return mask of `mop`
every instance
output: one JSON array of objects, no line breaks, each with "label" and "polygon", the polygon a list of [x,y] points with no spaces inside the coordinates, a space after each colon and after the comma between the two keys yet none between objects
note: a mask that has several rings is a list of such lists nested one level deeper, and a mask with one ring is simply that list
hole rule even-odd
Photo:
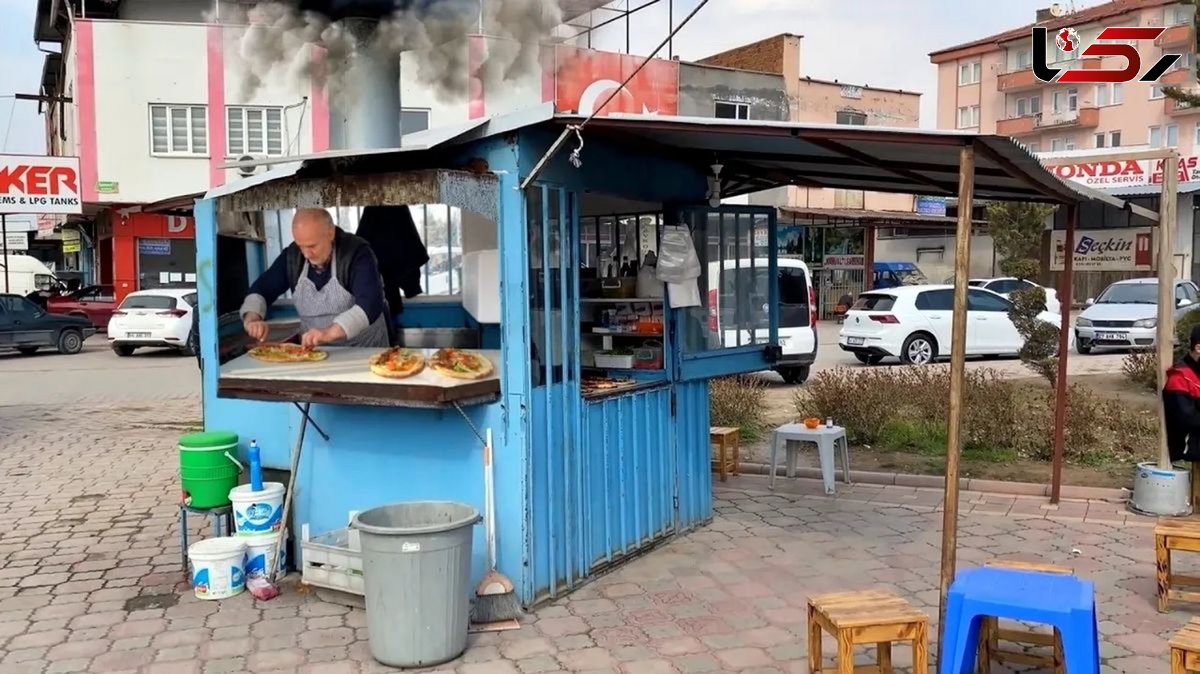
[{"label": "mop", "polygon": [[304,441],[306,429],[309,423],[309,414],[311,407],[311,403],[305,403],[302,412],[302,419],[295,447],[292,454],[291,471],[289,476],[282,515],[280,530],[274,545],[274,556],[267,558],[274,560],[266,576],[257,576],[247,579],[246,584],[247,590],[257,599],[264,601],[272,599],[279,594],[279,590],[275,583],[279,567],[279,559],[284,544],[299,466],[299,461]]},{"label": "mop", "polygon": [[483,457],[484,461],[485,505],[485,532],[487,552],[488,571],[477,587],[473,609],[472,622],[479,623],[490,623],[514,619],[521,615],[521,607],[515,596],[512,581],[497,570],[496,553],[495,504],[492,441],[492,431],[489,427],[485,432]]}]

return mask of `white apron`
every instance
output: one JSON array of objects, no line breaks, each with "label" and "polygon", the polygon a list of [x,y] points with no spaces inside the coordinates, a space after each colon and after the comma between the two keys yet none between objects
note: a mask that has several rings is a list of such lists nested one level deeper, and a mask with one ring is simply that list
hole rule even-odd
[{"label": "white apron", "polygon": [[[306,260],[293,294],[293,303],[300,318],[303,331],[314,329],[325,329],[331,326],[337,316],[350,309],[357,303],[354,296],[338,282],[337,269],[337,253],[335,249],[331,261],[330,279],[319,291],[308,276],[309,264]],[[352,339],[332,343],[331,345],[359,347],[389,347],[389,336],[386,322],[388,313],[385,305],[384,311],[367,329]]]}]

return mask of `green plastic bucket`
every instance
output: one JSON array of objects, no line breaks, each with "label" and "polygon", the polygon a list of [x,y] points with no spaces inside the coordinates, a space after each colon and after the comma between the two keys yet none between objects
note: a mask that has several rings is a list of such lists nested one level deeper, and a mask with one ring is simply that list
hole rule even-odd
[{"label": "green plastic bucket", "polygon": [[230,505],[229,492],[238,484],[239,474],[243,468],[237,459],[238,437],[234,432],[212,431],[188,434],[179,438],[180,473],[184,502],[194,508],[214,508]]}]

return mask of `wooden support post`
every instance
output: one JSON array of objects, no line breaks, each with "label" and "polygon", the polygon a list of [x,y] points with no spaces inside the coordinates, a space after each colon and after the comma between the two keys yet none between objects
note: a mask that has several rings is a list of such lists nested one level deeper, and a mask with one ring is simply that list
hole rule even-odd
[{"label": "wooden support post", "polygon": [[1066,206],[1066,222],[1063,271],[1060,281],[1058,294],[1061,306],[1059,350],[1056,376],[1055,415],[1053,434],[1052,477],[1050,503],[1059,504],[1061,492],[1062,468],[1064,453],[1067,406],[1067,367],[1070,343],[1072,299],[1073,264],[1078,208],[1076,204]]},{"label": "wooden support post", "polygon": [[[965,145],[960,153],[959,185],[955,259],[954,306],[950,352],[951,357],[943,520],[939,612],[939,625],[945,626],[946,598],[956,570],[957,525],[959,498],[959,460],[962,442],[961,431],[968,312],[968,290],[970,247],[972,223],[975,151],[973,145]],[[943,652],[942,640],[938,639],[938,663]]]},{"label": "wooden support post", "polygon": [[[1175,276],[1173,263],[1174,235],[1176,227],[1179,155],[1172,150],[1163,159],[1163,182],[1160,200],[1158,236],[1158,308],[1156,337],[1158,361],[1158,387],[1161,392],[1165,384],[1166,371],[1173,363],[1174,321],[1175,306],[1174,285]],[[1166,437],[1165,409],[1160,396],[1159,405],[1159,468],[1166,470],[1172,468]]]}]

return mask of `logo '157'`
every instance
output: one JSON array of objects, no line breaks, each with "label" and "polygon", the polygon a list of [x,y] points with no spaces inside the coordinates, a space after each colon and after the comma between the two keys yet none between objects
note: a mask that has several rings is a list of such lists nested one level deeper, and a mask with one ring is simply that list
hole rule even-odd
[{"label": "logo '157'", "polygon": [[[1096,41],[1081,50],[1081,41],[1076,30],[1069,27],[1057,29],[1053,36],[1057,50],[1055,64],[1071,59],[1078,64],[1070,68],[1052,67],[1048,57],[1049,33],[1046,27],[1033,27],[1033,41],[1032,67],[1035,77],[1044,82],[1071,83],[1119,83],[1135,81],[1152,82],[1157,80],[1182,58],[1182,54],[1163,54],[1144,74],[1138,48],[1130,42],[1156,39],[1166,31],[1166,27],[1107,27],[1100,31]],[[1078,60],[1091,57],[1098,65],[1100,57],[1123,57],[1126,67],[1119,69],[1087,67]]]}]

